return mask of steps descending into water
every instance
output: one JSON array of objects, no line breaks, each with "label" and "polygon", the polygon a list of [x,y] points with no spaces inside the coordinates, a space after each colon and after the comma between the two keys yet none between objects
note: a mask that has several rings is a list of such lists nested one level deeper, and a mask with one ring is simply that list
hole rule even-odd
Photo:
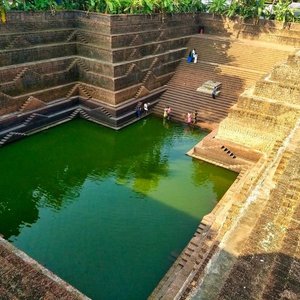
[{"label": "steps descending into water", "polygon": [[[67,99],[63,98],[57,101],[35,108],[34,110],[26,111],[21,110],[16,113],[11,114],[4,117],[0,118],[0,147],[6,144],[22,138],[26,136],[61,123],[69,121],[75,118],[80,117],[92,122],[117,130],[119,130],[144,118],[151,114],[153,106],[157,103],[157,97],[165,90],[165,86],[156,90],[151,96],[151,98],[147,97],[138,99],[134,99],[120,105],[115,109],[104,104],[100,105],[99,101],[96,101],[85,94],[82,96],[72,96]],[[142,112],[139,118],[136,114],[136,107],[139,102],[142,108],[144,102],[148,103],[149,113]],[[29,105],[30,99],[24,104]]]}]

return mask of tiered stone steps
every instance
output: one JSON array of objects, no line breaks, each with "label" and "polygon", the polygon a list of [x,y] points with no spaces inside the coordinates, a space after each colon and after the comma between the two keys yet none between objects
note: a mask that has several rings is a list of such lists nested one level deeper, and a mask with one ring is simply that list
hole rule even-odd
[{"label": "tiered stone steps", "polygon": [[18,132],[11,132],[8,134],[0,140],[0,147],[7,143],[10,140],[14,137],[19,136],[23,137],[27,136],[27,134]]},{"label": "tiered stone steps", "polygon": [[211,231],[214,218],[212,215],[206,215],[202,220],[197,229],[193,237],[164,277],[157,286],[148,299],[154,300],[159,299],[176,299],[178,288],[185,285],[188,280],[186,280],[189,273],[194,273],[194,265],[204,264],[208,262],[214,252],[215,248],[213,240],[213,235]]},{"label": "tiered stone steps", "polygon": [[212,14],[202,13],[200,17],[200,23],[203,27],[206,34],[207,33],[222,36],[243,39],[241,38],[257,41],[276,43],[279,49],[282,45],[291,45],[295,47],[300,47],[300,30],[299,23],[284,23],[280,21],[272,21],[263,19],[255,20],[245,19],[227,18],[221,17],[217,14]]},{"label": "tiered stone steps", "polygon": [[239,248],[239,254],[237,259],[230,271],[218,295],[215,299],[234,299],[238,296],[241,299],[298,299],[300,295],[299,284],[299,271],[300,245],[299,233],[300,191],[298,187],[300,182],[299,148],[300,134],[299,130],[297,136],[292,142],[292,146],[284,152],[273,178],[276,180],[276,187],[272,190],[268,199],[262,199],[251,209],[256,210],[256,214],[248,213],[247,218],[252,218],[252,229],[249,235],[244,235],[245,240]]},{"label": "tiered stone steps", "polygon": [[230,39],[218,36],[201,34],[203,35],[197,35],[192,44],[189,43],[190,48],[194,47],[198,54],[198,59],[214,63],[227,65],[235,67],[240,67],[254,71],[259,71],[265,73],[269,72],[276,63],[281,63],[286,61],[288,55],[294,47],[287,46],[279,48],[276,44],[246,40]]},{"label": "tiered stone steps", "polygon": [[[228,117],[219,124],[217,136],[219,138],[234,142],[260,151],[269,152],[272,148],[277,139],[283,139],[294,126],[300,116],[299,103],[300,92],[299,85],[299,56],[295,53],[289,56],[289,62],[276,67],[268,76],[258,81],[255,86],[248,89],[240,95],[239,100],[229,111]],[[286,68],[294,75],[293,82],[291,82],[289,76],[286,76],[286,81],[278,74],[278,70],[282,70]],[[275,77],[279,81],[270,80],[273,76],[273,72],[275,72]]]},{"label": "tiered stone steps", "polygon": [[[102,103],[116,107],[123,102],[132,101],[139,102],[148,96],[152,103],[159,90],[172,76],[178,63],[186,50],[185,45],[189,35],[197,31],[197,19],[190,15],[173,16],[162,19],[159,15],[149,18],[139,17],[129,24],[128,19],[121,16],[109,18],[100,14],[85,15],[80,12],[58,12],[54,15],[37,13],[30,15],[9,13],[7,26],[0,28],[0,99],[4,104],[0,111],[0,115],[10,114],[17,111],[22,113],[30,95],[47,105],[54,101],[79,97],[84,100],[99,101],[99,109],[105,117],[111,118],[114,123],[113,116],[109,111],[104,111]],[[34,20],[38,20],[35,27]]]},{"label": "tiered stone steps", "polygon": [[261,153],[246,148],[230,142],[222,140],[216,138],[216,130],[214,130],[201,141],[190,150],[187,154],[193,157],[212,163],[221,167],[226,168],[239,173],[246,169],[249,169],[253,164],[257,162],[261,156]]},{"label": "tiered stone steps", "polygon": [[[288,55],[293,48],[289,47],[279,50],[273,44],[273,47],[264,43],[253,43],[250,41],[239,41],[207,35],[196,35],[191,37],[188,46],[189,49],[195,48],[199,55],[197,64],[193,63],[189,64],[183,59],[177,69],[175,74],[168,84],[168,90],[160,97],[160,101],[153,111],[157,114],[162,115],[164,107],[169,106],[172,108],[172,116],[175,120],[184,121],[184,115],[188,112],[193,112],[196,108],[201,123],[215,124],[218,123],[227,116],[229,108],[236,102],[241,92],[247,87],[252,85],[267,72],[270,71],[273,65],[286,59]],[[208,80],[210,80],[222,83],[221,94],[215,100],[209,95],[195,90]]]},{"label": "tiered stone steps", "polygon": [[[182,299],[189,295],[188,299],[203,300],[243,299],[247,300],[254,299],[298,299],[300,295],[298,269],[300,253],[299,225],[300,201],[300,190],[298,186],[300,182],[300,163],[299,159],[300,149],[300,130],[299,121],[285,141],[276,142],[267,158],[262,157],[257,164],[240,178],[239,182],[235,181],[235,194],[227,196],[227,202],[221,201],[213,211],[219,221],[221,227],[218,231],[218,240],[221,241],[219,248],[208,269],[204,271],[200,268]],[[229,205],[231,199],[231,207],[227,212],[219,215],[220,204]],[[220,220],[225,213],[226,219]]]}]

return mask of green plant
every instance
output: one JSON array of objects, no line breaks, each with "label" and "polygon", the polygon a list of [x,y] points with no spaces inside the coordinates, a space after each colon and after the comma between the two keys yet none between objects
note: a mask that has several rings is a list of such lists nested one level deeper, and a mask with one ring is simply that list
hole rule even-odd
[{"label": "green plant", "polygon": [[212,0],[208,7],[208,11],[211,13],[218,14],[224,14],[226,11],[227,7],[226,0]]},{"label": "green plant", "polygon": [[225,11],[225,15],[230,18],[240,14],[241,8],[241,6],[238,0],[233,0],[235,1],[232,1],[230,5],[229,5]]},{"label": "green plant", "polygon": [[257,20],[262,17],[270,19],[274,19],[285,22],[300,21],[299,15],[296,17],[293,10],[289,6],[291,2],[287,0],[273,0],[273,10],[265,9],[265,0],[233,0],[229,6],[225,0],[212,0],[208,5],[204,5],[201,0],[75,0],[0,0],[0,22],[6,22],[6,12],[11,9],[16,10],[30,11],[49,10],[54,11],[61,8],[66,9],[72,9],[81,10],[111,14],[121,13],[138,14],[142,14],[163,13],[161,14],[174,13],[205,12],[208,11],[211,13],[225,15],[229,17],[240,16],[244,19],[253,18]]},{"label": "green plant", "polygon": [[78,10],[79,9],[83,9],[83,5],[81,4],[84,4],[84,1],[79,1],[67,0],[63,0],[62,5],[63,8],[68,10],[69,9],[74,9]]},{"label": "green plant", "polygon": [[263,0],[240,0],[239,4],[238,15],[239,15],[244,19],[246,19],[253,18],[258,20],[260,17],[264,15],[265,1]]},{"label": "green plant", "polygon": [[9,4],[7,0],[0,0],[0,15],[1,21],[2,23],[6,23],[6,13],[8,9],[9,11]]},{"label": "green plant", "polygon": [[281,21],[284,23],[289,22],[293,22],[295,18],[294,15],[294,11],[288,6],[292,3],[290,1],[280,0],[274,5],[274,12],[275,20]]},{"label": "green plant", "polygon": [[[100,8],[103,8],[99,10],[102,11],[104,10],[104,13],[108,14],[112,14],[116,13],[121,5],[119,0],[103,0],[104,4],[104,9],[102,5],[101,4]],[[101,0],[100,2],[102,2]]]},{"label": "green plant", "polygon": [[54,0],[34,0],[31,6],[31,9],[34,10],[40,11],[41,10],[52,10],[52,11],[56,9],[57,5],[56,1]]},{"label": "green plant", "polygon": [[178,1],[168,0],[158,0],[158,5],[160,14],[161,13],[173,13],[175,12],[178,5]]},{"label": "green plant", "polygon": [[206,4],[202,3],[202,1],[194,0],[192,0],[191,3],[191,11],[204,12],[206,12],[208,8]]},{"label": "green plant", "polygon": [[253,17],[258,19],[262,16],[264,15],[265,0],[256,0],[255,3],[253,13]]},{"label": "green plant", "polygon": [[145,0],[125,0],[121,1],[120,6],[122,7],[121,11],[125,13],[129,13],[133,14],[138,13],[150,14],[153,13],[154,10],[157,5],[157,1]]},{"label": "green plant", "polygon": [[191,12],[201,12],[206,10],[206,5],[201,2],[202,1],[196,0],[182,0],[178,2],[177,11],[177,12],[182,13],[182,12],[186,13]]}]

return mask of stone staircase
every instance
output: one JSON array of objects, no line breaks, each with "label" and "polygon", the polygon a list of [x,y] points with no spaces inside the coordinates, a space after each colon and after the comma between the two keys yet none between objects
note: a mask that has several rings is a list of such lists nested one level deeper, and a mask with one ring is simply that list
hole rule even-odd
[{"label": "stone staircase", "polygon": [[[295,124],[300,115],[300,102],[299,104],[300,91],[296,83],[299,85],[299,68],[297,62],[299,62],[298,51],[290,56],[288,62],[274,69],[276,73],[273,77],[273,71],[266,77],[257,82],[255,86],[245,91],[240,97],[237,103],[229,111],[228,118],[221,122],[219,128],[217,136],[218,138],[230,141],[261,151],[267,152],[271,150],[277,139],[281,140],[290,130]],[[298,74],[294,79],[295,84],[291,84],[288,79],[278,77],[278,68],[283,69],[286,65],[291,70],[293,70],[293,75]],[[265,88],[270,83],[269,78],[278,78],[278,81],[273,80],[271,88]]]},{"label": "stone staircase", "polygon": [[197,36],[198,38],[193,41],[189,48],[194,47],[198,54],[198,60],[208,61],[212,63],[222,64],[234,67],[248,69],[248,70],[257,71],[264,73],[268,73],[275,64],[285,62],[288,55],[296,48],[288,46],[279,50],[276,44],[257,42],[249,40],[244,40],[232,39],[218,36],[201,34]]},{"label": "stone staircase", "polygon": [[[201,242],[209,247],[202,246],[205,252],[212,254],[207,256],[200,250],[184,252],[187,267],[173,269],[173,273],[169,274],[169,278],[164,278],[153,294],[154,299],[192,299],[196,300],[251,299],[299,299],[299,268],[300,246],[298,217],[300,212],[300,191],[299,187],[300,179],[300,163],[299,159],[300,149],[300,119],[296,126],[284,140],[276,143],[267,157],[261,157],[258,162],[249,169],[242,171],[233,185],[214,209],[211,214],[211,221],[208,236]],[[191,258],[193,255],[201,257],[198,264]],[[205,244],[207,239],[211,242]],[[165,279],[169,281],[164,283]]]},{"label": "stone staircase", "polygon": [[[178,63],[184,52],[187,35],[196,32],[198,19],[191,15],[173,16],[167,16],[163,21],[159,15],[148,20],[141,16],[128,26],[128,20],[109,18],[100,14],[93,14],[93,18],[79,12],[58,12],[54,15],[39,13],[30,14],[22,13],[22,23],[18,14],[11,12],[8,16],[8,26],[0,27],[0,91],[11,99],[6,103],[5,112],[12,113],[22,110],[22,106],[28,97],[33,96],[48,104],[63,98],[79,96],[88,100],[92,99],[99,102],[117,106],[124,101],[134,100],[148,96],[151,98],[172,76]],[[75,84],[80,84],[79,88],[70,87]]]},{"label": "stone staircase", "polygon": [[22,79],[22,77],[28,69],[28,68],[25,67],[24,69],[19,72],[13,80],[13,83],[16,83],[21,77]]},{"label": "stone staircase", "polygon": [[7,142],[15,137],[26,137],[27,135],[28,134],[17,132],[11,132],[9,133],[4,137],[0,140],[0,147],[4,146]]},{"label": "stone staircase", "polygon": [[300,30],[299,23],[284,23],[280,21],[275,21],[260,19],[256,20],[229,18],[224,17],[220,18],[219,14],[211,14],[203,13],[200,17],[200,25],[204,27],[205,34],[206,33],[217,35],[224,37],[230,37],[240,39],[246,39],[260,42],[277,44],[277,48],[280,49],[284,45],[290,45],[299,48],[300,44]]},{"label": "stone staircase", "polygon": [[[298,299],[300,295],[299,286],[299,269],[300,247],[299,233],[300,191],[299,187],[300,179],[300,105],[292,102],[269,98],[271,93],[267,90],[263,98],[247,91],[240,97],[238,103],[230,109],[230,114],[220,125],[219,129],[214,130],[187,154],[241,173],[237,179],[211,213],[211,222],[207,234],[201,242],[203,248],[191,246],[192,240],[151,295],[150,299],[193,299],[197,300],[252,299]],[[288,59],[289,68],[297,75],[299,71],[299,57],[298,52]],[[257,137],[265,143],[258,148]],[[229,124],[226,128],[221,126],[223,122]],[[281,78],[283,84],[285,80]]]},{"label": "stone staircase", "polygon": [[[261,198],[257,204],[252,208],[253,210],[259,208],[259,217],[257,217],[257,212],[254,220],[254,214],[248,213],[248,219],[253,218],[252,228],[248,236],[245,233],[245,240],[239,250],[239,255],[236,261],[231,268],[218,293],[218,295],[215,299],[234,299],[237,294],[243,299],[251,299],[255,296],[256,299],[296,299],[300,296],[299,285],[299,279],[297,265],[299,264],[300,252],[300,246],[298,217],[300,212],[300,194],[299,185],[300,181],[299,148],[300,134],[299,130],[291,144],[294,144],[284,152],[277,167],[273,178],[276,187],[272,189],[268,199]],[[291,151],[294,147],[295,151]]]},{"label": "stone staircase", "polygon": [[[245,151],[246,156],[251,156],[247,149],[257,149],[261,154],[260,158],[253,164],[247,167],[247,171],[235,183],[234,193],[225,195],[213,212],[216,218],[219,246],[208,267],[204,268],[200,267],[185,292],[177,299],[193,299],[198,300],[249,299],[298,299],[300,295],[299,286],[299,269],[300,247],[299,232],[300,194],[300,163],[299,159],[300,149],[300,105],[292,101],[282,101],[277,97],[270,99],[274,95],[267,90],[263,98],[255,95],[255,89],[251,89],[252,93],[247,92],[243,94],[228,116],[220,125],[218,131],[210,134],[213,138],[201,141],[198,152],[213,162],[222,157],[211,144],[219,142],[224,145],[239,158],[239,150],[234,148],[234,143]],[[298,52],[290,56],[287,63],[288,67],[296,74],[300,71],[298,65],[299,59]],[[282,77],[277,80],[290,87],[290,82]],[[222,158],[225,167],[229,164],[228,159]],[[278,77],[271,74],[266,78],[273,78]],[[284,66],[277,66],[275,70],[284,68]],[[261,144],[257,144],[259,134]],[[221,125],[228,122],[226,128]],[[300,80],[298,75],[295,80]]]},{"label": "stone staircase", "polygon": [[97,110],[100,110],[103,114],[107,116],[107,118],[112,118],[113,117],[111,113],[106,110],[103,106],[98,106]]},{"label": "stone staircase", "polygon": [[32,114],[24,121],[23,125],[25,126],[29,124],[36,116],[36,114],[34,113]]},{"label": "stone staircase", "polygon": [[[153,111],[157,114],[162,115],[164,107],[169,106],[172,108],[174,120],[185,121],[185,113],[197,110],[201,125],[201,123],[215,125],[227,116],[230,107],[237,102],[239,94],[246,88],[252,85],[276,64],[287,58],[293,47],[278,51],[274,44],[273,48],[269,46],[253,44],[249,41],[239,41],[207,35],[192,36],[188,44],[189,49],[195,48],[199,54],[199,60],[197,64],[189,64],[183,59],[168,84],[168,89],[160,98],[160,102]],[[221,94],[214,99],[208,94],[195,91],[202,85],[209,80],[222,83]],[[259,54],[260,60],[256,59]]]},{"label": "stone staircase", "polygon": [[73,96],[77,95],[77,91],[79,88],[79,84],[75,84],[69,91],[66,95],[65,97],[68,99],[72,96]]},{"label": "stone staircase", "polygon": [[83,109],[78,108],[72,112],[68,118],[70,119],[68,120],[71,120],[79,116],[79,115],[82,110]]},{"label": "stone staircase", "polygon": [[90,70],[85,63],[83,59],[78,59],[77,62],[80,67],[83,71],[87,73],[87,72],[91,71]]},{"label": "stone staircase", "polygon": [[80,84],[79,85],[79,94],[85,98],[88,99],[92,99],[92,97],[89,93],[84,85]]},{"label": "stone staircase", "polygon": [[47,120],[48,116],[42,114],[36,113],[32,113],[23,123],[23,124],[21,125],[26,126],[36,118],[46,118]]},{"label": "stone staircase", "polygon": [[42,107],[46,105],[46,103],[45,103],[39,99],[38,99],[34,97],[30,96],[22,105],[19,110],[20,113],[22,113],[26,111],[34,110],[34,109]]},{"label": "stone staircase", "polygon": [[81,110],[79,113],[81,118],[88,120],[91,120],[91,118],[85,111]]}]

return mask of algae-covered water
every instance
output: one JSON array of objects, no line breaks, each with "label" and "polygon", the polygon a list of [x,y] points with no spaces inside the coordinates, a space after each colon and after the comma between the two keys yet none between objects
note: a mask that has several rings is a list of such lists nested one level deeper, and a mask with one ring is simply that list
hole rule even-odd
[{"label": "algae-covered water", "polygon": [[203,132],[171,123],[163,123],[161,119],[150,117],[118,132],[81,120],[76,120],[40,133],[0,149],[0,232],[4,237],[62,278],[93,299],[146,299],[191,238],[202,217],[210,212],[235,179],[236,174],[209,164],[195,160],[184,154],[205,136]]}]

